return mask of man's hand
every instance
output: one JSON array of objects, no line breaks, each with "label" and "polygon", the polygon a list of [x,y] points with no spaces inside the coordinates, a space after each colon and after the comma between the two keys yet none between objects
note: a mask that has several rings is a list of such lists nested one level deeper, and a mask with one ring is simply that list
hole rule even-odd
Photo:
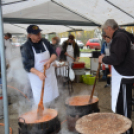
[{"label": "man's hand", "polygon": [[46,66],[46,70],[50,68],[50,63],[51,65],[50,61],[47,61],[44,65]]},{"label": "man's hand", "polygon": [[45,77],[43,72],[38,72],[38,74],[37,74],[41,81],[42,79],[42,81],[45,80],[46,76]]},{"label": "man's hand", "polygon": [[99,56],[99,63],[102,63],[102,58],[103,60],[104,55],[100,55],[102,56]]}]

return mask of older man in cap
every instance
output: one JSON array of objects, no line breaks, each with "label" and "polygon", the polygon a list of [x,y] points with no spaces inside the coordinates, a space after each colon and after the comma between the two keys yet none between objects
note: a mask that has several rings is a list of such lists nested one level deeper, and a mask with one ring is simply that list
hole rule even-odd
[{"label": "older man in cap", "polygon": [[[103,55],[99,57],[99,62],[112,65],[112,89],[111,93],[112,99],[112,108],[113,112],[118,112],[116,113],[121,114],[129,118],[131,118],[132,104],[132,87],[134,80],[134,51],[132,42],[133,44],[134,42],[134,36],[126,31],[122,29],[120,29],[116,21],[112,19],[110,19],[106,21],[102,27],[103,30],[105,31],[106,35],[107,36],[112,39],[112,42],[110,46],[110,54],[109,56],[105,56]],[[133,134],[133,130],[131,128],[130,131],[127,132],[127,134]]]},{"label": "older man in cap", "polygon": [[[45,39],[41,37],[41,31],[42,31],[38,26],[34,25],[30,25],[27,29],[28,36],[28,40],[21,46],[21,53],[23,61],[24,69],[27,71],[29,79],[31,84],[33,95],[34,101],[36,105],[39,103],[41,92],[42,83],[45,79],[44,95],[44,99],[43,102],[45,103],[49,103],[59,96],[58,88],[57,86],[57,82],[55,74],[54,67],[50,64],[57,58],[56,53],[51,46],[49,42]],[[46,75],[45,77],[43,73],[44,65],[46,65]]]}]

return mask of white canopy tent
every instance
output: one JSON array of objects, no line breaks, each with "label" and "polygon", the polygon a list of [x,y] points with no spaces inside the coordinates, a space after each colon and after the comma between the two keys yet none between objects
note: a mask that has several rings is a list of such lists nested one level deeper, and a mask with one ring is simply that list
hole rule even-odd
[{"label": "white canopy tent", "polygon": [[[59,32],[64,30],[67,31],[70,26],[71,27],[76,30],[78,28],[82,29],[83,27],[88,26],[92,27],[93,26],[99,26],[103,24],[107,19],[115,19],[118,23],[120,25],[134,25],[134,12],[133,10],[134,0],[80,0],[0,0],[0,2],[2,1],[3,19],[5,24],[4,26],[7,31],[9,29],[13,31],[16,31],[16,33],[24,33],[25,31],[26,25],[31,24],[36,24],[41,25],[44,27],[44,32],[48,30],[45,29],[47,26],[47,29],[52,31],[59,30]],[[2,78],[3,88],[4,103],[5,127],[5,134],[9,134],[8,115],[7,97],[6,86],[6,78],[4,46],[5,45],[0,45],[1,55],[2,65],[1,63],[2,72],[3,80]],[[0,44],[4,44],[3,38],[2,21],[2,17],[0,13]],[[51,25],[59,25],[59,29],[58,26],[49,26]],[[65,26],[69,26],[69,27],[66,28],[62,28]],[[0,8],[0,12],[1,14],[1,10]],[[43,25],[47,25],[46,27]]]},{"label": "white canopy tent", "polygon": [[[93,27],[81,26],[83,27],[79,26],[70,26],[56,25],[57,26],[53,25],[37,25],[43,30],[42,32],[43,34],[54,33],[52,32],[56,33],[60,33],[72,30],[72,31],[79,30],[79,31],[86,30],[91,31],[89,30],[93,30],[97,27]],[[4,24],[4,33],[10,32],[11,33],[16,33],[14,34],[18,33],[21,34],[19,33],[27,34],[26,31],[26,30],[28,26],[28,24]]]},{"label": "white canopy tent", "polygon": [[[56,32],[58,33],[68,31],[72,29],[76,30],[78,29],[85,30],[89,30],[93,29],[97,26],[98,26],[102,25],[105,21],[106,20],[110,18],[115,19],[119,24],[120,25],[130,25],[128,24],[134,25],[134,16],[133,18],[134,13],[133,9],[134,1],[132,0],[79,0],[4,0],[2,1],[3,7],[2,5],[4,22],[7,23],[11,23],[7,26],[5,23],[4,30],[7,31],[11,31],[17,33],[25,33],[25,30],[29,23],[30,24],[38,24],[43,26],[39,26],[43,29],[43,33],[47,33]],[[54,26],[57,25],[59,26]]]},{"label": "white canopy tent", "polygon": [[[10,23],[7,28],[7,25],[4,25],[4,32],[8,32],[17,33],[23,32],[24,34],[23,30],[27,28],[28,24],[41,24],[39,25],[43,31],[43,33],[49,33],[54,32],[58,33],[65,32],[71,30],[75,30],[79,29],[80,30],[93,30],[97,25],[93,22],[86,18],[72,11],[60,6],[49,0],[38,0],[32,1],[34,0],[30,0],[22,2],[21,2],[9,5],[3,5],[2,10],[3,8],[3,16],[6,23],[10,22]],[[12,27],[13,27],[17,26],[16,27],[17,31],[15,29],[13,32]],[[89,27],[83,25],[88,25],[95,26],[93,27]],[[4,3],[10,2],[9,1],[5,0]],[[74,25],[82,25],[84,26],[72,26]],[[72,23],[71,27],[70,25],[68,26],[69,23]],[[19,24],[17,24],[15,23],[19,23]],[[20,24],[20,23],[24,23],[22,24]],[[12,1],[10,0],[11,3]],[[57,26],[54,25],[56,24]]]},{"label": "white canopy tent", "polygon": [[9,32],[15,34],[13,33],[21,34],[24,33],[22,34],[26,34],[26,30],[23,28],[21,28],[15,25],[11,24],[4,24],[4,33],[5,33]]},{"label": "white canopy tent", "polygon": [[133,4],[134,6],[134,1],[132,0],[78,0],[71,0],[71,2],[68,0],[54,0],[61,5],[65,5],[67,8],[74,9],[72,10],[81,14],[89,19],[91,19],[98,24],[102,24],[108,19],[115,19],[118,23],[120,25],[128,24],[133,23],[134,25],[134,17],[131,17],[134,15]]}]

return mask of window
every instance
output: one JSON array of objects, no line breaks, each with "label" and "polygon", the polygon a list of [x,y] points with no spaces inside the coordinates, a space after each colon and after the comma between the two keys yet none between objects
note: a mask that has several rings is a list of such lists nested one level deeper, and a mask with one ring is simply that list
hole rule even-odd
[{"label": "window", "polygon": [[94,40],[92,39],[88,40],[92,43],[94,43]]},{"label": "window", "polygon": [[95,39],[94,38],[94,43],[100,43],[99,40]]}]

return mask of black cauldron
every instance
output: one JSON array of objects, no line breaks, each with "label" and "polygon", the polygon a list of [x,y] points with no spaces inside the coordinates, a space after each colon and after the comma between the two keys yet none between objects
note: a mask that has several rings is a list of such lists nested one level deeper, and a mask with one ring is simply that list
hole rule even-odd
[{"label": "black cauldron", "polygon": [[[18,120],[19,127],[20,127],[19,131],[21,131],[18,133],[23,134],[54,134],[58,133],[61,127],[60,122],[58,118],[58,117],[57,113],[56,116],[50,120],[49,121],[34,123],[26,123],[24,118],[23,118],[20,116]],[[55,111],[57,112],[56,109]]]},{"label": "black cauldron", "polygon": [[[68,129],[71,131],[75,131],[75,125],[77,120],[83,116],[86,115],[97,112],[100,112],[100,110],[98,106],[99,102],[99,99],[95,96],[92,97],[96,100],[94,103],[90,103],[88,104],[78,106],[77,104],[77,106],[73,105],[70,105],[69,102],[70,99],[74,97],[72,97],[66,100],[65,107],[66,105],[67,117]],[[73,96],[76,97],[80,97],[78,96]],[[87,96],[86,94],[85,96]]]}]

